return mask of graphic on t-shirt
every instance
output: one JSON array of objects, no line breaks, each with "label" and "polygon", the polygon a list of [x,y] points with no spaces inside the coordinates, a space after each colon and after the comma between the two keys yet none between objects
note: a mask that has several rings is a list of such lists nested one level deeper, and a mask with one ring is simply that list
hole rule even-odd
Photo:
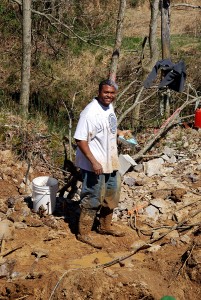
[{"label": "graphic on t-shirt", "polygon": [[109,116],[109,124],[111,133],[115,134],[117,126],[117,120],[115,115],[113,114],[115,113],[111,113]]}]

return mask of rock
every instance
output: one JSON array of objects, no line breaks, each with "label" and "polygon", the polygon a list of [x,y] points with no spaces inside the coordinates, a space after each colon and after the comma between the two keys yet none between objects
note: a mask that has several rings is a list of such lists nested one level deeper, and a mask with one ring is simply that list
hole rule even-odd
[{"label": "rock", "polygon": [[144,213],[149,217],[147,218],[153,218],[151,219],[157,220],[159,217],[159,210],[155,207],[152,205],[150,205],[144,209]]},{"label": "rock", "polygon": [[41,219],[44,225],[45,225],[53,229],[58,229],[58,226],[57,221],[52,215],[48,215],[46,216]]},{"label": "rock", "polygon": [[150,201],[151,204],[159,209],[159,212],[163,213],[164,214],[165,214],[171,211],[172,206],[170,201],[158,198],[159,199],[154,199]]},{"label": "rock", "polygon": [[13,222],[23,222],[25,218],[21,213],[22,212],[16,211],[13,212],[8,215],[8,220],[11,220]]},{"label": "rock", "polygon": [[23,199],[18,199],[17,201],[16,199],[15,206],[14,207],[15,211],[19,211],[23,208],[24,204]]},{"label": "rock", "polygon": [[165,146],[163,152],[164,154],[170,157],[175,154],[175,150],[171,148],[170,148],[167,146]]},{"label": "rock", "polygon": [[27,228],[27,224],[23,222],[15,222],[14,225],[16,229],[26,229]]},{"label": "rock", "polygon": [[31,254],[36,256],[38,258],[44,257],[48,257],[49,255],[49,251],[45,249],[33,249]]},{"label": "rock", "polygon": [[7,208],[8,210],[7,204],[3,202],[3,199],[0,199],[0,212],[4,213],[5,215],[7,212]]},{"label": "rock", "polygon": [[188,244],[191,242],[191,238],[186,234],[184,234],[184,235],[180,237],[180,239],[183,243]]},{"label": "rock", "polygon": [[146,249],[150,247],[150,244],[147,244],[145,241],[141,240],[137,240],[139,241],[136,241],[130,246],[131,250],[140,249]]},{"label": "rock", "polygon": [[5,277],[9,279],[13,271],[16,261],[14,260],[4,260],[4,259],[0,261],[0,278],[1,278]]},{"label": "rock", "polygon": [[112,269],[106,268],[108,269],[104,269],[104,273],[108,276],[112,278],[117,278],[118,276],[117,272],[116,274]]},{"label": "rock", "polygon": [[2,150],[4,151],[0,151],[0,155],[1,161],[6,162],[4,161],[11,160],[13,157],[13,155],[11,150]]},{"label": "rock", "polygon": [[[168,244],[170,243],[175,246],[178,242],[180,239],[180,238],[179,234],[177,230],[172,230],[174,231],[171,231],[166,235],[163,237],[162,242],[163,244],[167,243]],[[169,229],[166,229],[166,233],[168,230]]]},{"label": "rock", "polygon": [[155,198],[167,199],[171,194],[171,190],[165,189],[159,189],[161,190],[157,190],[153,192],[152,193],[152,197]]},{"label": "rock", "polygon": [[13,240],[14,236],[14,230],[15,230],[14,226],[12,222],[6,219],[0,222],[0,240],[4,239],[4,240],[8,241],[9,240]]},{"label": "rock", "polygon": [[147,162],[143,162],[144,170],[145,174],[149,177],[155,175],[161,175],[163,171],[162,169],[163,169],[164,160],[161,158],[158,158],[151,160]]},{"label": "rock", "polygon": [[30,272],[32,273],[28,273],[25,278],[26,279],[40,279],[43,275],[43,273],[39,272]]},{"label": "rock", "polygon": [[184,208],[184,209],[174,212],[173,217],[176,218],[176,221],[179,222],[183,221],[188,218],[190,208],[188,207]]},{"label": "rock", "polygon": [[120,168],[119,171],[121,175],[123,175],[128,171],[131,166],[134,166],[138,164],[127,154],[126,155],[120,154],[119,157]]},{"label": "rock", "polygon": [[170,157],[168,162],[172,164],[175,164],[177,161],[176,157],[174,155]]},{"label": "rock", "polygon": [[168,162],[169,161],[169,157],[165,154],[166,155],[162,155],[161,157],[163,160]]},{"label": "rock", "polygon": [[122,182],[130,187],[133,186],[135,186],[135,179],[131,177],[127,177],[123,179],[125,180]]},{"label": "rock", "polygon": [[9,197],[6,202],[6,203],[9,209],[10,208],[14,208],[14,207],[16,200],[14,197]]},{"label": "rock", "polygon": [[28,216],[24,218],[25,223],[26,221],[27,226],[32,227],[37,227],[44,226],[43,222],[40,220],[32,217],[32,216]]},{"label": "rock", "polygon": [[185,190],[186,186],[180,182],[175,178],[169,175],[168,177],[163,177],[163,181],[168,185],[166,187],[173,189],[176,188],[184,188]]},{"label": "rock", "polygon": [[5,214],[1,212],[0,213],[0,221],[2,221],[6,219],[7,219],[7,218],[6,214]]},{"label": "rock", "polygon": [[170,198],[175,202],[181,202],[184,195],[185,193],[186,195],[186,189],[180,188],[176,188],[172,190]]},{"label": "rock", "polygon": [[134,171],[139,172],[143,172],[143,164],[139,164],[135,166],[134,167]]},{"label": "rock", "polygon": [[152,253],[156,252],[161,249],[161,246],[159,245],[154,245],[152,246],[145,251],[149,252],[153,252]]}]

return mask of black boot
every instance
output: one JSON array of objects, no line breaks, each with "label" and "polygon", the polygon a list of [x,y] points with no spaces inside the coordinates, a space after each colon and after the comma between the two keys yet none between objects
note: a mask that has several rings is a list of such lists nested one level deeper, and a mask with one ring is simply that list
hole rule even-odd
[{"label": "black boot", "polygon": [[96,210],[94,210],[82,208],[79,221],[79,233],[77,236],[77,238],[78,240],[90,245],[95,248],[101,249],[102,247],[96,240],[95,242],[95,237],[92,235],[94,235],[92,232],[92,228],[96,214]]}]

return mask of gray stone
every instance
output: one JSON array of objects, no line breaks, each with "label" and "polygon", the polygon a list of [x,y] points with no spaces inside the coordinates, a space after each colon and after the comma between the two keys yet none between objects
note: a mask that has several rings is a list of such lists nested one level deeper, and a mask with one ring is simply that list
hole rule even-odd
[{"label": "gray stone", "polygon": [[152,160],[151,160],[147,162],[145,162],[143,163],[144,169],[145,174],[149,177],[155,175],[161,175],[163,171],[162,169],[163,167],[162,165],[164,164],[164,160],[161,158],[157,158]]},{"label": "gray stone", "polygon": [[165,214],[171,212],[173,204],[172,206],[171,203],[172,202],[162,199],[161,199],[157,198],[159,199],[154,199],[149,202],[154,206],[158,208],[160,213]]},{"label": "gray stone", "polygon": [[142,172],[143,170],[143,164],[139,164],[135,166],[134,165],[134,170],[137,172]]},{"label": "gray stone", "polygon": [[152,252],[153,253],[158,251],[159,249],[160,251],[161,246],[159,245],[154,245],[147,249],[147,252]]},{"label": "gray stone", "polygon": [[150,205],[144,209],[145,213],[148,217],[153,219],[156,220],[158,219],[159,215],[159,210],[155,207],[152,205]]},{"label": "gray stone", "polygon": [[27,224],[26,224],[23,222],[15,222],[14,225],[16,229],[26,229],[27,228]]},{"label": "gray stone", "polygon": [[138,164],[132,159],[132,157],[127,154],[123,155],[124,154],[120,154],[119,157],[120,168],[119,171],[121,175],[123,175],[128,171],[131,166],[134,166]]},{"label": "gray stone", "polygon": [[7,240],[12,240],[14,237],[14,226],[12,222],[6,219],[0,222],[0,240],[4,239]]},{"label": "gray stone", "polygon": [[171,148],[170,148],[167,146],[165,146],[163,152],[165,154],[170,157],[175,154],[175,150]]},{"label": "gray stone", "polygon": [[128,177],[124,178],[123,184],[124,183],[130,187],[135,185],[135,179],[131,177]]}]

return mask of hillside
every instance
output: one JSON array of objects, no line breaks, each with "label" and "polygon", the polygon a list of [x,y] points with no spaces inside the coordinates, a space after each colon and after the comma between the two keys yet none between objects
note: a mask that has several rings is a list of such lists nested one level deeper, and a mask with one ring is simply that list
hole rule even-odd
[{"label": "hillside", "polygon": [[[149,299],[158,300],[167,295],[172,295],[178,300],[199,300],[201,296],[200,260],[201,256],[200,216],[201,212],[200,192],[201,174],[200,131],[186,126],[175,126],[153,149],[149,156],[125,173],[122,177],[122,189],[120,203],[113,216],[113,226],[118,227],[126,233],[125,237],[116,238],[98,235],[97,237],[102,246],[101,251],[76,240],[76,236],[79,213],[79,191],[81,183],[77,183],[78,190],[69,198],[69,189],[65,192],[62,198],[58,192],[56,200],[56,209],[53,215],[49,215],[41,211],[37,213],[33,212],[32,191],[32,180],[39,176],[52,176],[58,179],[60,190],[64,185],[64,179],[62,169],[56,168],[51,164],[51,157],[47,146],[54,136],[45,138],[46,130],[36,132],[39,139],[32,144],[33,134],[29,141],[33,151],[29,159],[21,159],[12,153],[9,143],[10,138],[8,134],[7,144],[0,150],[1,176],[0,185],[1,189],[0,204],[1,259],[0,266],[0,299],[14,299],[120,299]],[[8,133],[17,135],[18,128],[11,126]],[[149,135],[138,135],[138,139],[141,144]],[[13,125],[17,121],[12,117]]]}]

